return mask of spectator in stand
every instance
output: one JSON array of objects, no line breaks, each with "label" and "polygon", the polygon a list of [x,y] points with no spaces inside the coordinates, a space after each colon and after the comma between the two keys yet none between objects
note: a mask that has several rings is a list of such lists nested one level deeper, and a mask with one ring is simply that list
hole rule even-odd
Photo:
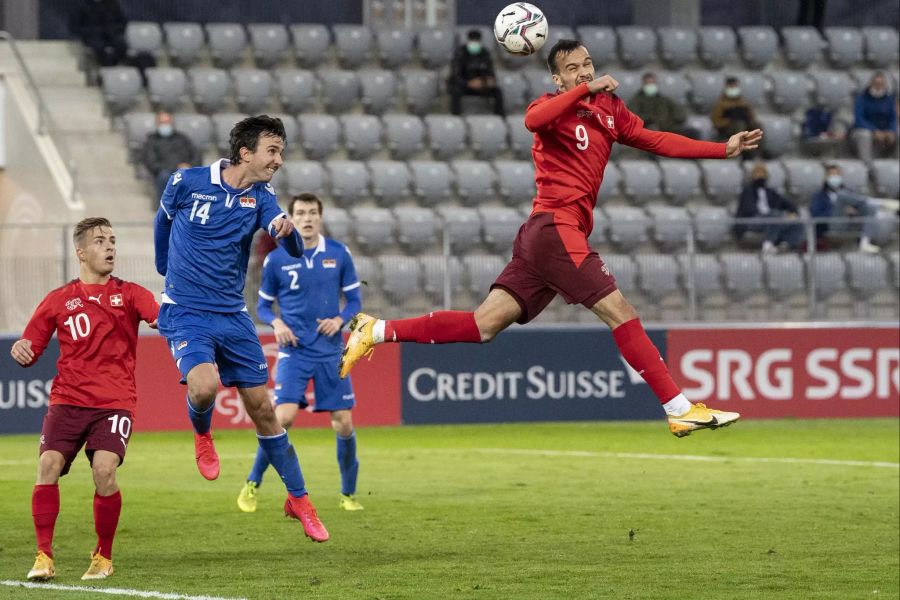
[{"label": "spectator in stand", "polygon": [[[740,195],[736,218],[780,218],[796,220],[800,214],[796,205],[768,186],[768,172],[766,166],[761,163],[754,166],[751,173],[751,181],[745,186]],[[791,250],[800,250],[804,240],[804,229],[798,222],[758,223],[749,224],[739,223],[734,225],[734,232],[739,241],[748,231],[763,234],[764,238],[762,249],[763,254],[774,254],[779,246]]]},{"label": "spectator in stand", "polygon": [[699,138],[700,134],[696,129],[685,126],[686,114],[684,107],[660,92],[655,74],[647,71],[642,78],[642,87],[630,100],[628,105],[631,111],[638,115],[644,122],[644,127],[651,130],[671,132],[693,138]]},{"label": "spectator in stand", "polygon": [[469,95],[494,97],[494,113],[501,116],[505,115],[502,91],[497,87],[492,57],[483,44],[480,30],[470,30],[467,34],[467,42],[459,47],[455,52],[451,66],[450,77],[448,81],[448,88],[451,98],[451,112],[456,115],[461,114],[461,100],[464,95]]},{"label": "spectator in stand", "polygon": [[712,122],[717,131],[720,140],[726,140],[735,133],[745,130],[754,130],[760,128],[754,110],[746,100],[742,98],[742,93],[739,79],[730,75],[726,80],[723,92],[713,109],[711,117]]},{"label": "spectator in stand", "polygon": [[867,88],[856,97],[854,114],[855,120],[851,134],[851,139],[858,157],[867,163],[871,162],[876,153],[883,156],[892,155],[896,151],[898,124],[896,99],[890,92],[885,74],[879,70],[873,74]]},{"label": "spectator in stand", "polygon": [[831,156],[837,156],[846,140],[848,125],[839,119],[834,118],[834,113],[825,106],[819,104],[810,108],[806,111],[802,128],[802,147],[806,153],[820,156],[824,155]]},{"label": "spectator in stand", "polygon": [[[876,231],[875,217],[877,213],[877,206],[866,196],[852,192],[844,187],[841,168],[835,164],[828,164],[826,168],[824,186],[813,195],[810,204],[810,216],[814,218],[829,217],[871,217],[864,221],[859,246],[860,252],[875,253],[879,252],[880,248],[871,241]],[[817,246],[821,248],[827,248],[825,235],[832,226],[827,223],[816,223],[816,230]],[[841,229],[846,230],[857,226],[849,223],[839,223],[834,225],[835,230]]]},{"label": "spectator in stand", "polygon": [[154,179],[157,199],[161,196],[173,171],[198,165],[200,161],[200,155],[189,138],[184,134],[177,132],[174,128],[172,115],[166,112],[158,112],[157,117],[157,131],[148,135],[142,150],[142,163]]},{"label": "spectator in stand", "polygon": [[96,60],[101,66],[115,66],[122,62],[126,55],[127,47],[124,34],[126,25],[126,19],[118,0],[82,0],[79,7],[75,10],[70,23],[70,28],[72,32],[83,44],[91,49]]}]

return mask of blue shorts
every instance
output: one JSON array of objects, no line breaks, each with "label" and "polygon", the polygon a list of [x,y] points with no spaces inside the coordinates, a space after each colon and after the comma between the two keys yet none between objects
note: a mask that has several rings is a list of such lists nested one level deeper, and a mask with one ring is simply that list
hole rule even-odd
[{"label": "blue shorts", "polygon": [[315,397],[314,412],[345,410],[351,410],[355,405],[355,396],[353,392],[350,377],[343,379],[339,378],[337,361],[317,362],[291,352],[292,348],[280,348],[276,370],[274,400],[276,405],[288,403],[298,404],[302,409],[308,405],[305,394],[309,379],[313,380]]},{"label": "blue shorts", "polygon": [[268,370],[266,360],[252,320],[247,312],[223,313],[194,309],[168,303],[162,303],[158,320],[160,333],[165,336],[182,378],[181,383],[185,383],[187,374],[197,365],[210,362],[217,366],[222,385],[229,387],[254,387],[268,383]]}]

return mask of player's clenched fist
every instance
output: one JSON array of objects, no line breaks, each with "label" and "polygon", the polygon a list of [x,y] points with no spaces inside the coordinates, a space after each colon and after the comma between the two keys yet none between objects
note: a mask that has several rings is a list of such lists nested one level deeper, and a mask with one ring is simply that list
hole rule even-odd
[{"label": "player's clenched fist", "polygon": [[592,80],[588,84],[589,91],[593,94],[600,92],[613,92],[619,87],[619,82],[609,75],[604,75],[600,77]]},{"label": "player's clenched fist", "polygon": [[274,230],[276,239],[280,239],[286,237],[292,233],[294,229],[294,226],[291,220],[286,215],[275,220],[272,225]]},{"label": "player's clenched fist", "polygon": [[34,358],[34,353],[31,348],[32,342],[27,339],[20,339],[14,343],[11,349],[11,355],[20,365],[25,366],[30,365]]}]

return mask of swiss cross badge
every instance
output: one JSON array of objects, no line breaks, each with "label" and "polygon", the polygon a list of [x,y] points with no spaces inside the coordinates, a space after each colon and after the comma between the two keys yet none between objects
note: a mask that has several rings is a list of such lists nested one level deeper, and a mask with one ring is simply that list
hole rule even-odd
[{"label": "swiss cross badge", "polygon": [[123,299],[122,294],[112,294],[110,297],[110,302],[111,306],[115,307],[119,307],[123,306]]},{"label": "swiss cross badge", "polygon": [[615,125],[613,116],[609,115],[605,115],[604,118],[606,126],[611,129],[614,129]]}]

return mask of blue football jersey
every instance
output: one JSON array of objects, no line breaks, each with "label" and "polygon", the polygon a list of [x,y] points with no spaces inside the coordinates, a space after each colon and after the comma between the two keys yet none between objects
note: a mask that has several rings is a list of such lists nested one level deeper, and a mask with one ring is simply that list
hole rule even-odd
[{"label": "blue football jersey", "polygon": [[298,347],[290,351],[312,360],[330,360],[341,354],[342,348],[342,337],[339,333],[330,337],[317,332],[317,319],[331,318],[341,315],[346,322],[359,309],[358,305],[351,307],[348,315],[343,315],[340,303],[341,296],[360,287],[350,252],[342,243],[320,236],[317,248],[305,250],[303,258],[294,258],[280,247],[272,251],[265,259],[259,296],[267,304],[277,300],[281,318],[298,339]]},{"label": "blue football jersey", "polygon": [[158,214],[157,221],[165,217],[172,224],[168,239],[168,256],[157,235],[157,269],[166,274],[163,300],[193,308],[221,312],[235,312],[245,309],[243,293],[251,243],[254,233],[261,228],[269,230],[272,222],[285,214],[278,205],[275,192],[270,183],[258,182],[243,190],[233,189],[224,182],[221,174],[228,161],[222,158],[209,166],[181,169],[171,176],[160,203],[164,216]]}]

